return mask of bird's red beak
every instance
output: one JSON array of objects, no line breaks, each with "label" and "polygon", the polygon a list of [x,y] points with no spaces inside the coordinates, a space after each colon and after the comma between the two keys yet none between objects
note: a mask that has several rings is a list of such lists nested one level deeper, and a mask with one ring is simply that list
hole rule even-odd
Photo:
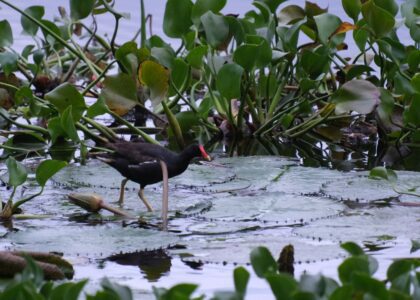
[{"label": "bird's red beak", "polygon": [[211,157],[208,155],[203,146],[204,145],[199,145],[199,148],[203,158],[208,161],[211,161]]}]

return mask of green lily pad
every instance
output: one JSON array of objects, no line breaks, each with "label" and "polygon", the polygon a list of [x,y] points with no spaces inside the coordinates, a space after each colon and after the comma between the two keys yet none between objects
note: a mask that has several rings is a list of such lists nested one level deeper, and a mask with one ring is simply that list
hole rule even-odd
[{"label": "green lily pad", "polygon": [[127,227],[123,227],[119,224],[108,224],[99,226],[83,226],[79,225],[67,226],[60,226],[59,230],[54,226],[37,227],[10,233],[7,235],[7,239],[11,241],[12,248],[16,250],[24,250],[50,252],[60,252],[67,256],[72,256],[103,257],[122,252],[132,252],[147,249],[153,249],[167,246],[174,243],[178,242],[178,237],[168,232],[147,230],[143,229]]}]

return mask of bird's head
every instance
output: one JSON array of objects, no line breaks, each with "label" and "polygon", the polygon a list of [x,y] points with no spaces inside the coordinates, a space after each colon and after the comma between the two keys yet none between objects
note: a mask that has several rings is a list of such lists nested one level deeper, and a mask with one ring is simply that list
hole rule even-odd
[{"label": "bird's head", "polygon": [[199,148],[202,156],[205,160],[210,161],[211,161],[211,157],[209,156],[205,150],[203,145],[199,145]]}]

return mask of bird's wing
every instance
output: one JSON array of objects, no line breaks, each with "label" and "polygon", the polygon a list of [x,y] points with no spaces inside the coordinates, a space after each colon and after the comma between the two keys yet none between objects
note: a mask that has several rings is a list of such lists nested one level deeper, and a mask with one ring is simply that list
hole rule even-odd
[{"label": "bird's wing", "polygon": [[152,161],[156,161],[159,157],[154,155],[154,151],[155,153],[159,147],[142,141],[130,142],[120,140],[109,144],[106,146],[115,151],[115,155],[122,157],[128,160],[131,164],[136,165],[140,164],[144,162]]}]

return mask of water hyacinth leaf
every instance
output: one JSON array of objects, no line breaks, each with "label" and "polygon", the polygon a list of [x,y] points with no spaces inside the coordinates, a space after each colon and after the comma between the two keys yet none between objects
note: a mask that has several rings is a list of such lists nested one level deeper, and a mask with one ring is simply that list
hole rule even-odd
[{"label": "water hyacinth leaf", "polygon": [[109,109],[106,104],[104,100],[103,96],[99,96],[96,102],[90,106],[89,107],[87,110],[86,116],[90,118],[93,118],[97,116],[105,114],[109,112]]},{"label": "water hyacinth leaf", "polygon": [[385,283],[379,280],[373,278],[367,274],[363,274],[355,273],[352,279],[352,283],[355,289],[364,293],[370,296],[374,299],[389,299],[389,294],[385,286]]},{"label": "water hyacinth leaf", "polygon": [[94,7],[96,1],[94,0],[70,0],[70,15],[73,20],[80,20],[85,18],[89,16],[91,13]]},{"label": "water hyacinth leaf", "polygon": [[116,75],[107,76],[103,82],[104,86],[102,90],[100,95],[104,99],[106,104],[110,110],[121,116],[124,115],[136,105],[137,101],[137,90],[136,83],[130,75],[124,73],[120,73]]},{"label": "water hyacinth leaf", "polygon": [[420,73],[416,73],[412,78],[411,80],[411,84],[413,88],[416,92],[420,94]]},{"label": "water hyacinth leaf", "polygon": [[267,5],[270,9],[271,13],[275,13],[277,9],[282,3],[286,1],[287,0],[256,0],[256,2],[261,2]]},{"label": "water hyacinth leaf", "polygon": [[41,186],[45,186],[46,182],[53,176],[68,164],[64,161],[57,160],[53,160],[49,159],[51,160],[46,160],[40,163],[36,170],[36,179],[39,185]]},{"label": "water hyacinth leaf", "polygon": [[370,275],[369,263],[367,257],[368,256],[354,256],[345,260],[338,268],[338,274],[340,279],[342,283],[349,283],[351,282],[353,277],[356,273],[360,273],[368,275]]},{"label": "water hyacinth leaf", "polygon": [[150,97],[152,102],[155,107],[164,99],[167,93],[169,86],[169,71],[162,66],[158,63],[149,60],[144,62],[140,65],[139,70],[138,76],[141,83],[147,86],[150,90]]},{"label": "water hyacinth leaf", "polygon": [[353,256],[361,255],[365,255],[365,254],[362,248],[355,243],[351,242],[346,242],[341,245],[341,247],[347,251],[347,252]]},{"label": "water hyacinth leaf", "polygon": [[200,23],[200,17],[204,14],[209,11],[213,11],[211,12],[216,13],[223,9],[226,4],[226,0],[213,1],[215,0],[197,0],[194,5],[192,9],[192,11],[191,18],[195,25],[198,27]]},{"label": "water hyacinth leaf", "polygon": [[412,124],[415,126],[419,126],[420,124],[420,117],[419,119],[420,111],[420,94],[415,94],[409,106],[405,110],[403,115],[403,119],[405,124]]},{"label": "water hyacinth leaf", "polygon": [[329,69],[330,61],[329,56],[322,53],[313,52],[308,50],[303,50],[301,56],[301,66],[309,76],[310,79],[317,80],[319,76],[326,73]]},{"label": "water hyacinth leaf", "polygon": [[165,12],[163,20],[163,30],[165,34],[169,37],[176,38],[180,38],[190,30],[190,26],[192,25],[191,16],[193,5],[192,1],[188,0],[168,0],[166,3]]},{"label": "water hyacinth leaf", "polygon": [[249,272],[243,267],[239,267],[235,268],[233,276],[234,276],[235,291],[240,295],[243,297],[246,293],[247,286],[250,276]]},{"label": "water hyacinth leaf", "polygon": [[61,126],[64,131],[70,139],[78,143],[79,139],[75,125],[75,122],[72,115],[72,106],[68,106],[61,114],[60,120]]},{"label": "water hyacinth leaf", "polygon": [[396,182],[398,178],[396,173],[392,170],[391,169],[387,169],[384,167],[376,167],[372,169],[369,174],[369,178],[378,179],[383,179],[392,182]]},{"label": "water hyacinth leaf", "polygon": [[329,42],[330,38],[337,29],[342,23],[340,19],[337,16],[327,13],[319,15],[318,15],[314,17],[315,22],[317,27],[318,36],[320,40],[323,44],[327,44]]},{"label": "water hyacinth leaf", "polygon": [[331,101],[336,104],[335,110],[336,114],[340,114],[348,112],[355,111],[361,114],[367,114],[373,111],[380,102],[380,92],[378,88],[374,85],[368,81],[362,80],[353,80],[344,84],[337,92],[332,95]]},{"label": "water hyacinth leaf", "polygon": [[349,81],[366,73],[373,72],[374,70],[370,67],[366,65],[351,65],[348,70],[346,74],[346,80]]},{"label": "water hyacinth leaf", "polygon": [[342,0],[342,4],[345,11],[348,16],[353,19],[354,22],[356,23],[358,19],[358,17],[361,11],[362,4],[360,0]]},{"label": "water hyacinth leaf", "polygon": [[397,15],[398,11],[398,5],[395,0],[374,0],[374,3],[379,7],[387,11],[392,15],[395,17]]},{"label": "water hyacinth leaf", "polygon": [[60,117],[55,117],[48,120],[48,129],[51,139],[51,143],[54,144],[56,144],[55,143],[59,137],[64,137],[66,134],[61,124],[61,120]]},{"label": "water hyacinth leaf", "polygon": [[278,21],[280,25],[287,25],[294,22],[305,18],[305,13],[304,9],[297,5],[290,5],[281,9],[281,10],[278,15]]},{"label": "water hyacinth leaf", "polygon": [[227,40],[229,35],[229,24],[226,18],[223,16],[215,14],[211,11],[209,11],[200,17],[206,36],[206,39],[210,46],[217,48]]},{"label": "water hyacinth leaf", "polygon": [[391,288],[408,294],[410,293],[410,284],[411,278],[410,273],[418,267],[420,266],[420,262],[413,260],[395,260],[389,267],[387,271],[387,278],[391,283]]},{"label": "water hyacinth leaf", "polygon": [[49,33],[51,32],[55,33],[55,35],[62,37],[62,33],[59,28],[56,24],[48,20],[43,19],[39,21],[45,26],[49,29],[47,31],[46,29],[41,27],[41,29],[45,38],[45,39],[48,43],[48,44],[56,49],[63,48],[62,44],[56,42],[56,39]]},{"label": "water hyacinth leaf", "polygon": [[75,283],[71,282],[69,282],[63,283],[52,289],[50,294],[49,295],[49,299],[78,299],[80,294],[85,286],[87,282],[87,280],[83,280]]},{"label": "water hyacinth leaf", "polygon": [[168,47],[153,47],[151,50],[151,56],[155,58],[160,64],[167,68],[172,68],[173,61],[176,57],[175,53],[172,48]]},{"label": "water hyacinth leaf", "polygon": [[216,79],[216,85],[221,95],[228,99],[235,99],[240,98],[241,92],[241,83],[242,77],[244,70],[240,65],[236,64],[225,64],[220,70]]},{"label": "water hyacinth leaf", "polygon": [[[118,284],[114,282],[112,282],[107,278],[106,277],[101,280],[101,286],[107,291],[112,292],[112,298],[113,298],[115,294],[120,300],[133,300],[132,292],[130,288],[127,286]],[[102,299],[105,300],[107,299]]]},{"label": "water hyacinth leaf", "polygon": [[71,84],[66,82],[60,85],[50,92],[45,95],[45,99],[51,102],[57,109],[62,114],[67,108],[71,107],[72,117],[74,122],[78,122],[86,109],[86,106],[84,98],[75,87]]},{"label": "water hyacinth leaf", "polygon": [[[170,76],[172,83],[179,91],[182,91],[185,87],[190,78],[189,66],[188,65],[185,61],[180,58],[177,58],[173,60],[172,65]],[[173,91],[169,94],[174,95],[177,93]]]},{"label": "water hyacinth leaf", "polygon": [[294,296],[298,290],[299,286],[295,279],[291,276],[286,274],[270,274],[266,276],[266,280],[267,280],[273,293],[276,297],[276,299],[280,299],[289,300],[295,299]]},{"label": "water hyacinth leaf", "polygon": [[253,59],[249,59],[250,57],[254,58],[258,56],[259,50],[259,46],[254,44],[244,44],[235,49],[233,56],[233,61],[244,68],[245,70],[250,71],[255,67],[255,60]]},{"label": "water hyacinth leaf", "polygon": [[190,50],[186,57],[187,62],[194,68],[199,69],[203,66],[203,57],[207,54],[208,48],[208,46],[204,45],[193,48],[194,49]]},{"label": "water hyacinth leaf", "polygon": [[7,47],[13,44],[13,35],[12,30],[10,24],[7,20],[2,20],[4,21],[0,21],[0,47]]},{"label": "water hyacinth leaf", "polygon": [[125,71],[131,74],[135,73],[138,65],[137,52],[137,45],[134,41],[130,41],[125,43],[116,50],[115,56],[119,63],[124,67]]},{"label": "water hyacinth leaf", "polygon": [[6,76],[9,76],[10,74],[18,69],[18,58],[19,58],[17,54],[10,52],[6,51],[8,52],[4,52],[0,53],[0,65],[2,69]]},{"label": "water hyacinth leaf", "polygon": [[395,23],[394,17],[386,10],[376,5],[374,0],[369,0],[362,5],[362,14],[366,22],[374,32],[377,37],[382,37],[389,33],[394,27]]},{"label": "water hyacinth leaf", "polygon": [[264,247],[258,247],[253,250],[252,251],[250,255],[250,260],[255,273],[258,277],[263,278],[268,275],[271,274],[275,274],[277,270],[277,264],[272,255],[268,249]]},{"label": "water hyacinth leaf", "polygon": [[[40,27],[28,18],[22,14],[21,19],[21,23],[24,33],[25,33],[31,36],[35,36],[39,28]],[[44,15],[45,11],[44,7],[42,6],[32,6],[25,9],[24,12],[36,19],[41,20]]]},{"label": "water hyacinth leaf", "polygon": [[27,171],[24,165],[17,161],[12,157],[10,157],[6,160],[6,164],[8,171],[9,176],[8,180],[8,184],[14,187],[16,187],[22,184],[26,181],[27,177]]}]

